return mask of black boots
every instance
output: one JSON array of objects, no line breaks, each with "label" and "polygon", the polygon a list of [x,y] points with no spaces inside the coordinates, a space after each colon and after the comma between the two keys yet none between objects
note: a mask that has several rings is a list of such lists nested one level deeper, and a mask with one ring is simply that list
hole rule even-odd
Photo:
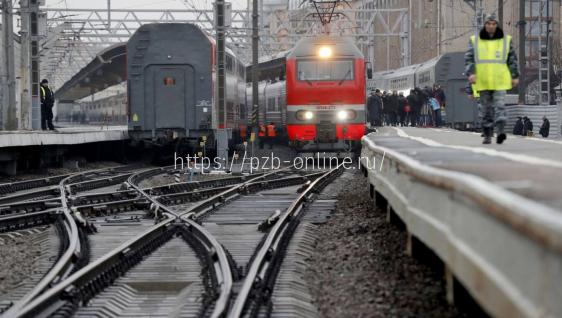
[{"label": "black boots", "polygon": [[504,131],[504,125],[503,123],[499,123],[496,125],[497,129],[497,134],[496,143],[498,144],[502,144],[506,139],[506,135]]},{"label": "black boots", "polygon": [[483,144],[491,144],[491,139],[493,135],[493,128],[491,127],[484,127],[483,129],[483,133],[484,137]]}]

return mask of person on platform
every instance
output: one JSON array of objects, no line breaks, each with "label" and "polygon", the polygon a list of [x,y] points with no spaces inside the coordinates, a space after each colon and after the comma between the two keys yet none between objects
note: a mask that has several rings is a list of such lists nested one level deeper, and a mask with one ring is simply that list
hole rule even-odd
[{"label": "person on platform", "polygon": [[550,124],[550,123],[546,116],[543,116],[543,123],[541,127],[539,132],[540,134],[543,138],[547,138],[549,134]]},{"label": "person on platform", "polygon": [[523,119],[523,136],[532,136],[533,134],[533,124],[531,120],[526,116],[524,116]]},{"label": "person on platform", "polygon": [[398,106],[399,104],[398,110],[399,122],[400,126],[407,126],[407,122],[408,120],[407,116],[409,112],[409,105],[407,100],[403,93],[404,92],[400,92],[398,98]]},{"label": "person on platform", "polygon": [[259,149],[263,149],[266,137],[266,127],[264,124],[260,124],[259,127],[258,133],[259,145]]},{"label": "person on platform", "polygon": [[521,116],[518,116],[513,129],[513,135],[523,135],[524,126],[523,121]]},{"label": "person on platform", "polygon": [[367,106],[368,122],[372,127],[379,126],[381,121],[380,119],[382,108],[382,100],[380,96],[380,91],[378,89],[374,91],[372,90],[367,102]]},{"label": "person on platform", "polygon": [[386,107],[387,112],[389,120],[389,124],[393,126],[397,126],[398,121],[399,98],[398,93],[395,89],[390,96],[388,98],[388,107]]},{"label": "person on platform", "polygon": [[418,106],[417,108],[418,98],[414,90],[410,90],[409,94],[406,98],[408,102],[409,109],[408,118],[412,126],[415,127],[417,124],[418,117],[419,111]]},{"label": "person on platform", "polygon": [[483,120],[484,144],[490,144],[495,127],[497,131],[496,143],[500,144],[505,141],[506,135],[504,130],[507,117],[505,107],[505,99],[506,91],[518,85],[519,72],[517,58],[510,36],[505,34],[498,24],[497,18],[493,15],[488,15],[485,20],[485,25],[479,33],[470,37],[468,49],[465,54],[465,73],[468,77],[469,82],[474,85],[474,89],[480,93],[480,100],[483,110]]},{"label": "person on platform", "polygon": [[47,79],[43,79],[40,83],[40,90],[41,112],[41,129],[44,130],[50,129],[48,130],[56,131],[52,121],[53,119],[53,114],[52,109],[54,105],[54,95],[53,91],[49,87]]},{"label": "person on platform", "polygon": [[271,122],[267,125],[266,129],[267,133],[267,140],[269,145],[269,149],[273,149],[273,146],[277,135],[275,123]]}]

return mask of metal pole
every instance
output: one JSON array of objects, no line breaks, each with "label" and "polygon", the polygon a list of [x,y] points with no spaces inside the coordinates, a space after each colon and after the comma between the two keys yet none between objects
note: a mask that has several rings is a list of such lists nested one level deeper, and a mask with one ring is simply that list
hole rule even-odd
[{"label": "metal pole", "polygon": [[525,0],[519,0],[519,62],[520,75],[519,80],[519,104],[525,104],[526,100],[525,96],[526,90],[525,76],[526,70],[525,68],[526,64],[526,53],[525,49],[526,43],[525,27],[526,23],[525,18]]},{"label": "metal pole", "polygon": [[21,17],[20,38],[21,42],[20,49],[20,74],[21,78],[20,83],[21,89],[20,96],[21,118],[21,128],[28,130],[32,129],[31,106],[31,80],[30,67],[31,63],[30,54],[30,48],[31,44],[30,38],[29,11],[28,0],[20,0],[20,13]]},{"label": "metal pole", "polygon": [[222,110],[223,114],[222,118],[218,118],[218,127],[226,129],[226,113],[225,92],[226,88],[225,73],[225,32],[224,28],[225,18],[225,0],[218,0],[216,3],[216,41],[217,71],[217,109]]},{"label": "metal pole", "polygon": [[107,29],[110,30],[111,30],[111,0],[107,0],[107,12],[108,18]]},{"label": "metal pole", "polygon": [[503,28],[503,18],[504,12],[503,14],[504,4],[504,0],[498,0],[498,26],[501,28]]},{"label": "metal pole", "polygon": [[258,59],[259,31],[258,33],[258,0],[253,0],[252,9],[252,116],[251,131],[256,134],[259,123],[259,117],[258,82],[259,78]]},{"label": "metal pole", "polygon": [[18,128],[16,112],[15,87],[15,75],[14,52],[13,24],[12,1],[10,0],[2,0],[2,20],[3,26],[2,30],[3,34],[2,43],[3,45],[2,50],[3,72],[2,76],[3,96],[2,104],[0,108],[6,107],[6,109],[1,109],[2,121],[0,127],[6,130],[15,130]]},{"label": "metal pole", "polygon": [[31,92],[32,124],[32,129],[41,129],[40,118],[41,120],[40,90],[39,86],[40,76],[40,58],[39,49],[40,51],[39,43],[40,39],[39,32],[39,1],[30,1],[31,5],[29,7],[30,34],[29,41],[30,39],[31,75]]}]

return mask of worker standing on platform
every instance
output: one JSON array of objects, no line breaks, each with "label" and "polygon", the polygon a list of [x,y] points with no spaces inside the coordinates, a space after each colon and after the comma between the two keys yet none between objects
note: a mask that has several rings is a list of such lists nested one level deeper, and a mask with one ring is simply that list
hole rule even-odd
[{"label": "worker standing on platform", "polygon": [[471,36],[468,49],[465,54],[465,72],[470,83],[474,84],[474,89],[480,93],[480,100],[483,110],[483,116],[484,144],[490,144],[495,125],[497,131],[496,143],[500,144],[506,139],[505,128],[506,119],[505,100],[506,91],[517,85],[519,74],[517,59],[510,36],[504,34],[503,30],[499,27],[495,15],[486,16],[484,27],[478,35]]},{"label": "worker standing on platform", "polygon": [[267,138],[269,146],[269,149],[273,149],[273,145],[276,138],[276,128],[274,123],[272,122],[271,121],[269,125],[267,125]]},{"label": "worker standing on platform", "polygon": [[259,141],[259,148],[262,149],[264,145],[266,136],[266,128],[264,124],[260,124],[259,127],[258,135]]},{"label": "worker standing on platform", "polygon": [[56,131],[52,123],[53,115],[52,109],[54,105],[54,95],[53,91],[49,88],[47,79],[43,79],[40,84],[40,90],[41,112],[41,126],[42,130],[47,130],[47,128],[50,130]]}]

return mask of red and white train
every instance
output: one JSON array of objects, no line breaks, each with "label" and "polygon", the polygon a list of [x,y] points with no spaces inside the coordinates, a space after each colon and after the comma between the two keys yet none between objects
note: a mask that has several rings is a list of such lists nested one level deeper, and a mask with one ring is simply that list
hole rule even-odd
[{"label": "red and white train", "polygon": [[[214,148],[217,129],[228,128],[232,133],[231,144],[246,140],[252,114],[251,86],[244,79],[250,74],[243,63],[231,52],[227,50],[225,65],[226,71],[226,109],[217,109],[214,90],[216,61],[213,57],[214,44],[207,34],[194,25],[181,23],[145,24],[135,32],[126,45],[126,68],[129,136],[135,143],[148,146],[158,145],[180,144],[194,152],[205,139],[208,149]],[[329,152],[340,152],[358,147],[365,130],[366,64],[360,51],[350,39],[330,36],[302,38],[293,48],[280,58],[260,63],[259,108],[259,123],[265,125],[274,122],[277,128],[279,140],[285,140],[296,150],[304,152],[324,151]]]},{"label": "red and white train", "polygon": [[[273,71],[274,76],[260,82],[259,90],[260,122],[266,124],[272,122],[278,127],[282,127],[282,132],[287,138],[290,146],[302,152],[352,150],[360,145],[360,140],[365,132],[365,119],[366,77],[371,73],[367,68],[363,55],[353,42],[346,38],[325,36],[321,37],[302,39],[287,53],[281,67],[282,71]],[[251,86],[247,91],[248,114],[251,114]],[[271,71],[271,63],[263,62],[264,68]]]}]

